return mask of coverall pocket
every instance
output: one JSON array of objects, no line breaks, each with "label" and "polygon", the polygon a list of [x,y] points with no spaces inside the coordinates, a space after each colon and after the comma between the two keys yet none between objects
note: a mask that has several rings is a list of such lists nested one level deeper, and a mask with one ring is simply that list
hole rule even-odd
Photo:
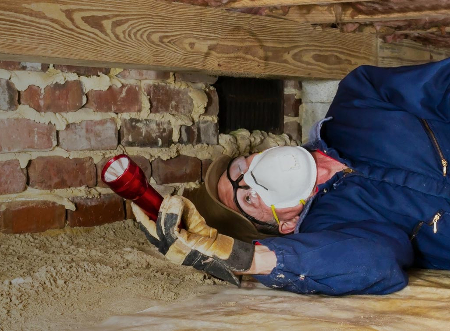
[{"label": "coverall pocket", "polygon": [[415,263],[418,267],[436,269],[450,269],[450,213],[445,211],[439,210],[430,219],[423,223],[412,242],[415,250]]}]

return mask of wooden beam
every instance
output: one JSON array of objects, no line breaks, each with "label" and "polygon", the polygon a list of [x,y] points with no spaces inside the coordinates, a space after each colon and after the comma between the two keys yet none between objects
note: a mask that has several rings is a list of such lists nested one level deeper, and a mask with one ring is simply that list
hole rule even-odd
[{"label": "wooden beam", "polygon": [[392,33],[399,34],[407,34],[416,35],[433,33],[434,34],[438,34],[445,35],[445,34],[450,32],[450,27],[442,26],[438,27],[434,27],[426,29],[408,30],[401,30],[395,31]]},{"label": "wooden beam", "polygon": [[425,19],[441,19],[450,17],[450,9],[429,10],[395,13],[368,15],[358,13],[348,5],[342,4],[343,5],[311,6],[299,6],[291,7],[287,15],[284,16],[279,14],[268,14],[268,16],[276,17],[281,19],[288,20],[300,23],[318,24],[331,23],[357,23],[372,22],[389,21],[402,20]]},{"label": "wooden beam", "polygon": [[322,31],[311,27],[277,19],[230,12],[222,10],[154,0],[1,0],[0,5],[0,60],[12,60],[63,64],[181,71],[185,70],[232,76],[281,77],[341,78],[354,68],[362,64],[376,64],[377,43],[375,36],[362,34],[342,34],[337,31]]},{"label": "wooden beam", "polygon": [[379,53],[378,65],[385,67],[393,67],[397,66],[421,64],[444,59],[450,57],[450,49],[440,49],[433,47],[420,44],[409,40],[405,40],[394,43],[386,43],[380,40],[379,41],[379,48],[378,55]]},{"label": "wooden beam", "polygon": [[309,5],[323,5],[340,3],[359,2],[374,1],[372,0],[234,0],[236,1],[229,2],[219,8],[243,8],[266,7],[288,6]]}]

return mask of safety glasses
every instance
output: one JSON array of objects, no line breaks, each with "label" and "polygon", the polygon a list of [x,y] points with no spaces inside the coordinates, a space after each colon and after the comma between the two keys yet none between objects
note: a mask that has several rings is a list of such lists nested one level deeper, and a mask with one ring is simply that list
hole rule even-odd
[{"label": "safety glasses", "polygon": [[231,184],[233,188],[233,200],[240,212],[245,217],[253,223],[265,227],[273,227],[266,222],[263,222],[257,219],[245,212],[239,203],[237,196],[238,189],[248,190],[251,189],[248,185],[239,185],[243,178],[245,173],[248,169],[247,163],[244,156],[240,156],[242,157],[233,158],[229,163],[227,167],[227,177]]}]

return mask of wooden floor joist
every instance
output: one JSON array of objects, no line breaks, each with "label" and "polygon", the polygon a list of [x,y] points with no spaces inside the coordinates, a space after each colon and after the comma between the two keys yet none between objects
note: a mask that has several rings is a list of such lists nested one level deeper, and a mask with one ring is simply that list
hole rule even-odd
[{"label": "wooden floor joist", "polygon": [[422,19],[428,19],[432,18],[437,19],[442,19],[450,17],[450,9],[427,10],[415,12],[416,11],[407,12],[375,14],[371,15],[361,14],[357,12],[352,8],[345,4],[340,5],[331,5],[323,6],[319,5],[303,6],[299,6],[291,7],[287,15],[275,14],[268,14],[269,16],[276,17],[284,20],[288,20],[300,23],[318,24],[335,23],[355,23],[374,22]]},{"label": "wooden floor joist", "polygon": [[377,42],[374,35],[356,34],[342,34],[337,31],[321,31],[310,26],[268,17],[255,16],[222,10],[154,0],[1,0],[0,5],[0,60],[9,60],[63,64],[132,68],[144,68],[164,70],[189,70],[221,75],[264,77],[282,77],[341,78],[351,70],[362,64],[376,64]]},{"label": "wooden floor joist", "polygon": [[391,43],[386,43],[379,40],[378,63],[379,66],[387,67],[391,67],[407,65],[413,65],[427,63],[429,62],[442,60],[450,57],[450,49],[440,49],[429,46],[425,46],[413,41],[407,40],[403,40],[399,42]]},{"label": "wooden floor joist", "polygon": [[235,0],[224,5],[223,8],[242,8],[265,7],[287,6],[308,5],[323,5],[340,3],[359,2],[374,1],[372,0]]}]

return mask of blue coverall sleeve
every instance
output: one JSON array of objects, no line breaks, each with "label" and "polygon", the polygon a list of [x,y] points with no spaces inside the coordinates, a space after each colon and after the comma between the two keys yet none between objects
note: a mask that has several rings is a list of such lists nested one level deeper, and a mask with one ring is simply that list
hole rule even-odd
[{"label": "blue coverall sleeve", "polygon": [[338,92],[334,102],[342,105],[347,102],[358,103],[358,107],[379,107],[378,102],[385,103],[404,110],[424,119],[450,122],[450,58],[442,61],[421,65],[390,68],[383,68],[371,66],[360,66],[347,75],[340,83]]},{"label": "blue coverall sleeve", "polygon": [[413,250],[408,237],[405,232],[391,225],[372,221],[359,222],[335,225],[322,231],[309,233],[301,233],[280,237],[268,238],[259,242],[275,252],[277,259],[277,265],[269,275],[254,275],[258,280],[266,286],[303,294],[314,293],[321,293],[329,295],[368,294],[388,294],[404,288],[408,282],[408,277],[404,270],[413,263]]}]

